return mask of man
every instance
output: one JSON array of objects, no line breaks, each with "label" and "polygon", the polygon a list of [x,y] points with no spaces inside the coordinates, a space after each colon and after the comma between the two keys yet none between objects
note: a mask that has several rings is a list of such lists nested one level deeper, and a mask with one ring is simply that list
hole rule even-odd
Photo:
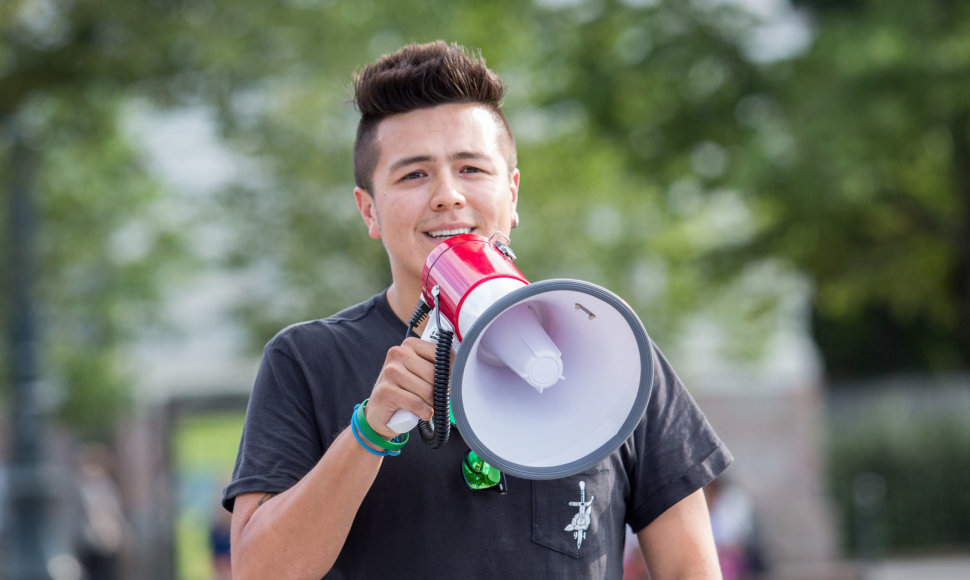
[{"label": "man", "polygon": [[413,337],[404,340],[406,321],[420,294],[420,274],[430,250],[454,234],[508,232],[516,226],[519,180],[514,141],[500,106],[505,87],[480,58],[470,56],[460,47],[440,42],[406,47],[367,67],[355,81],[355,103],[361,113],[354,153],[356,203],[371,238],[383,240],[393,281],[386,291],[329,318],[290,326],[268,342],[252,394],[233,479],[225,490],[224,505],[232,511],[232,561],[235,578],[621,578],[625,523],[634,527],[654,578],[720,577],[702,488],[732,460],[661,355],[656,353],[655,383],[646,418],[622,447],[593,469],[562,480],[536,481],[508,478],[506,493],[470,489],[461,478],[461,465],[467,448],[456,432],[442,449],[433,450],[415,440],[394,457],[385,457],[400,446],[386,423],[397,410],[406,409],[427,420],[432,417],[434,345]]}]

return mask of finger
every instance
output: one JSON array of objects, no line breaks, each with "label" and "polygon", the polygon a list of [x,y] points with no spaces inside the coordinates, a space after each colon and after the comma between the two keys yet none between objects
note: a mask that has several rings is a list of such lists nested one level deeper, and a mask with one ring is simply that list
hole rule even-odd
[{"label": "finger", "polygon": [[[400,347],[405,351],[402,360],[408,370],[429,384],[433,383],[435,367],[436,351],[435,345],[429,342],[418,339],[410,339],[414,342],[405,341]],[[414,356],[407,356],[408,352]]]},{"label": "finger", "polygon": [[387,426],[396,412],[403,410],[407,410],[426,421],[433,416],[433,408],[426,403],[419,397],[409,392],[400,390],[394,403],[389,407],[382,407],[372,398],[365,408],[365,415],[370,426],[383,437],[390,439],[398,434],[397,429],[393,429]]},{"label": "finger", "polygon": [[413,337],[409,337],[400,345],[402,348],[413,351],[420,357],[425,360],[433,362],[435,358],[436,348],[436,344],[425,340]]},{"label": "finger", "polygon": [[400,354],[394,353],[393,355],[389,354],[389,360],[383,369],[381,378],[388,387],[402,389],[415,395],[430,404],[433,394],[434,367],[433,363],[418,357],[411,353]]},{"label": "finger", "polygon": [[370,407],[374,413],[369,415],[385,422],[399,409],[407,409],[423,419],[432,415],[433,397],[433,388],[430,382],[433,378],[433,364],[416,351],[423,349],[422,345],[416,343],[394,347],[388,351],[384,365],[372,391]]}]

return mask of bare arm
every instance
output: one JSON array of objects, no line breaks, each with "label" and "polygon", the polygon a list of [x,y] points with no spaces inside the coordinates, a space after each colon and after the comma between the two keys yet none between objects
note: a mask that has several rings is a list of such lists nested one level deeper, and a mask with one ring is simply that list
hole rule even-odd
[{"label": "bare arm", "polygon": [[[238,580],[271,578],[318,579],[329,571],[340,552],[357,511],[375,479],[383,459],[361,447],[348,427],[337,437],[317,464],[293,487],[278,495],[268,497],[262,492],[242,494],[235,498],[231,532],[233,578]],[[431,417],[431,381],[433,374],[434,344],[411,338],[390,350],[367,407],[368,424],[388,439],[394,436],[384,425],[396,409],[405,408],[422,417]]]},{"label": "bare arm", "polygon": [[722,579],[708,511],[703,490],[698,490],[670,508],[645,528],[638,533],[638,542],[644,555],[652,580],[683,579],[691,578],[715,580]]}]

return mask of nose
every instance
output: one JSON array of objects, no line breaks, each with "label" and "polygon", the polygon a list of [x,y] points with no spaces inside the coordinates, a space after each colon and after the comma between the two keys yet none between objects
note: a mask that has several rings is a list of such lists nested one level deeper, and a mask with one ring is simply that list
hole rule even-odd
[{"label": "nose", "polygon": [[443,174],[434,184],[431,196],[430,203],[433,209],[438,210],[464,206],[466,200],[458,185],[452,177]]}]

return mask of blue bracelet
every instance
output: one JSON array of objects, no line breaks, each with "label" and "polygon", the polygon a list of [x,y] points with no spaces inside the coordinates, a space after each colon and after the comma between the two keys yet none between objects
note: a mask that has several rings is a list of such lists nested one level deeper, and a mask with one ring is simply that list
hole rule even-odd
[{"label": "blue bracelet", "polygon": [[355,412],[354,416],[359,433],[376,447],[390,451],[398,451],[404,447],[409,438],[409,433],[399,434],[390,440],[386,439],[372,428],[367,421],[365,409],[370,399],[365,399],[363,402],[355,406]]},{"label": "blue bracelet", "polygon": [[400,455],[400,450],[395,451],[385,450],[380,452],[376,451],[364,442],[360,433],[360,428],[357,421],[357,408],[361,405],[357,405],[351,418],[351,428],[354,435],[359,444],[367,451],[375,455],[383,457],[388,456],[395,456]]}]

